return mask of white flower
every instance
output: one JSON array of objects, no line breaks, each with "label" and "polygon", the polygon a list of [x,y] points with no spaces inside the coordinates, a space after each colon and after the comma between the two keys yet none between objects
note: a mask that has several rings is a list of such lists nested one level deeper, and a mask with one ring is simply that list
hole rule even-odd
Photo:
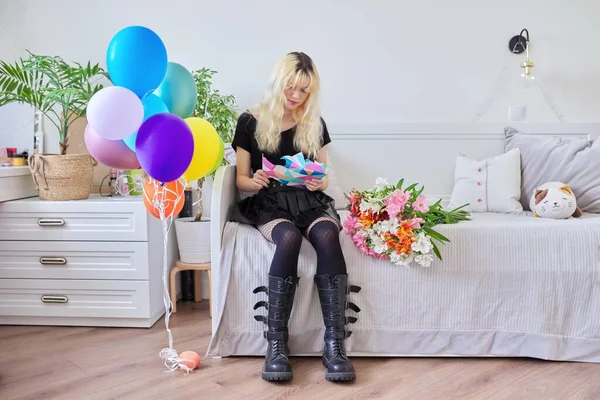
[{"label": "white flower", "polygon": [[432,250],[433,246],[428,236],[427,236],[422,232],[417,235],[417,241],[413,243],[412,243],[411,247],[414,252],[418,252],[422,254],[426,254],[430,252]]},{"label": "white flower", "polygon": [[396,217],[391,219],[379,222],[381,230],[384,233],[393,233],[397,231],[399,226],[399,223]]},{"label": "white flower", "polygon": [[359,208],[361,212],[365,212],[371,209],[371,204],[366,201],[363,200],[360,204],[360,206]]},{"label": "white flower", "polygon": [[403,264],[403,260],[402,256],[397,253],[396,251],[392,251],[389,256],[391,262],[397,265],[401,265]]},{"label": "white flower", "polygon": [[393,251],[389,256],[391,262],[397,265],[403,266],[405,267],[409,267],[409,265],[413,259],[413,255],[398,254],[397,252]]},{"label": "white flower", "polygon": [[383,233],[382,228],[382,223],[380,222],[375,222],[371,227],[371,228],[375,234],[379,236]]},{"label": "white flower", "polygon": [[377,177],[375,184],[375,189],[378,191],[384,190],[386,186],[389,186],[389,184],[386,178]]},{"label": "white flower", "polygon": [[414,261],[423,267],[429,267],[434,260],[434,257],[430,254],[422,254],[424,255],[419,255],[415,256]]},{"label": "white flower", "polygon": [[373,245],[373,251],[377,253],[377,254],[381,254],[385,252],[387,250],[387,246],[384,240],[382,240],[379,236],[375,236],[371,238],[371,241]]},{"label": "white flower", "polygon": [[371,210],[372,210],[373,213],[377,213],[381,210],[381,206],[380,205],[372,204],[366,201],[362,201],[360,205],[360,210],[361,212],[365,212]]}]

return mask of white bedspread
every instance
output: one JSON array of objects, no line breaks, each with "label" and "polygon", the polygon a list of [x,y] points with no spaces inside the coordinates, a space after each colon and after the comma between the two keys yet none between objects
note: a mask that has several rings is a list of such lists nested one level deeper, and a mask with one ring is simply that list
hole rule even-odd
[{"label": "white bedspread", "polygon": [[[586,215],[583,219],[546,220],[530,217],[486,213],[473,215],[471,221],[436,228],[453,242],[440,248],[444,261],[436,261],[428,268],[415,267],[408,269],[362,255],[344,232],[340,235],[351,283],[363,287],[361,292],[349,296],[363,311],[357,314],[358,322],[349,326],[354,333],[347,341],[347,349],[351,355],[408,356],[508,356],[600,362],[600,215]],[[254,228],[229,221],[225,228],[220,266],[213,269],[213,336],[207,356],[264,355],[266,343],[262,335],[264,325],[254,320],[253,303],[264,298],[264,294],[253,295],[254,287],[266,284],[269,265],[274,249]],[[290,322],[290,346],[293,354],[316,355],[322,350],[323,327],[317,293],[312,280],[316,266],[316,253],[305,239],[299,261],[300,282]]]}]

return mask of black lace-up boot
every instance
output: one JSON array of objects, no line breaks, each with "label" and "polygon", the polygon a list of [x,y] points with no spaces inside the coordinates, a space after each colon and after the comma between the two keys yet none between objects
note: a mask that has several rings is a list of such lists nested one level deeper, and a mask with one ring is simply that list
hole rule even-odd
[{"label": "black lace-up boot", "polygon": [[357,286],[348,285],[348,274],[333,275],[315,275],[314,279],[318,290],[325,328],[324,339],[325,343],[322,358],[322,363],[327,369],[324,377],[330,381],[347,381],[356,379],[356,373],[352,364],[346,355],[344,344],[345,339],[349,337],[352,332],[346,330],[346,325],[357,321],[356,317],[345,317],[347,308],[360,313],[359,308],[353,303],[347,301],[347,294],[352,293],[358,293],[361,288]]},{"label": "black lace-up boot", "polygon": [[268,287],[262,286],[255,289],[253,293],[265,292],[268,296],[268,301],[260,301],[255,304],[254,309],[265,307],[268,311],[268,316],[256,315],[254,318],[258,321],[264,322],[268,327],[264,334],[268,342],[268,346],[261,378],[268,381],[280,381],[292,379],[293,375],[292,369],[288,359],[290,352],[288,345],[288,323],[299,278],[295,277],[282,278],[269,275],[269,280]]}]

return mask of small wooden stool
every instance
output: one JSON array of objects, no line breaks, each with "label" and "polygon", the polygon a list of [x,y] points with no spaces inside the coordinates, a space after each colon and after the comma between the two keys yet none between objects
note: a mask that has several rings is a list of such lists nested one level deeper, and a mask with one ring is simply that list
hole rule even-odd
[{"label": "small wooden stool", "polygon": [[211,263],[193,264],[177,261],[175,266],[171,269],[169,282],[170,288],[169,287],[171,301],[173,305],[172,314],[176,313],[176,303],[177,299],[176,286],[176,274],[181,271],[194,270],[194,301],[199,303],[202,299],[202,291],[201,272],[206,271],[208,276],[209,292],[208,298],[209,302],[209,312],[210,318],[212,318],[211,299],[212,290],[211,273]]}]

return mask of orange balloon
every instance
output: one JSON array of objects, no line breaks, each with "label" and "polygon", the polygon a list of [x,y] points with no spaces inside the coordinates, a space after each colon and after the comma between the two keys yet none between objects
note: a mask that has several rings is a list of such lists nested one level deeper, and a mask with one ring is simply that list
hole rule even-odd
[{"label": "orange balloon", "polygon": [[160,219],[160,211],[155,202],[164,202],[164,212],[165,218],[175,217],[182,211],[184,204],[185,197],[183,184],[177,180],[166,183],[164,185],[152,179],[149,179],[145,182],[143,192],[144,190],[143,198],[144,204],[149,213],[155,218]]},{"label": "orange balloon", "polygon": [[179,356],[180,359],[186,359],[186,361],[181,361],[181,363],[185,365],[189,368],[194,369],[198,368],[200,364],[200,357],[196,352],[192,351],[183,351]]}]

